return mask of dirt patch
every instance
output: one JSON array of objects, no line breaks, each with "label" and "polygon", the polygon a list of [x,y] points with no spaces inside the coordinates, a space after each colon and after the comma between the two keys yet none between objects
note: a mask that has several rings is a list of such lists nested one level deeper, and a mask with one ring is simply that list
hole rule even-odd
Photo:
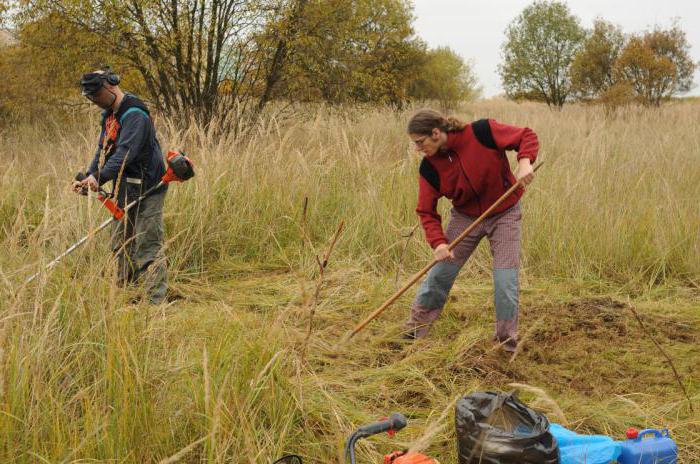
[{"label": "dirt patch", "polygon": [[593,340],[605,340],[622,338],[627,337],[631,329],[630,322],[631,313],[626,309],[626,304],[607,298],[599,299],[584,299],[557,306],[553,306],[524,311],[524,317],[531,318],[536,313],[545,318],[546,323],[535,329],[529,338],[536,343],[557,343],[573,337],[582,337]]},{"label": "dirt patch", "polygon": [[[521,333],[527,334],[517,368],[522,376],[560,385],[562,389],[571,389],[584,394],[593,395],[637,391],[652,378],[659,389],[673,387],[667,364],[653,343],[641,328],[627,303],[610,298],[584,298],[566,303],[541,307],[524,308],[523,319],[533,328],[529,330],[525,323]],[[674,349],[685,350],[698,345],[698,331],[692,323],[671,318],[663,314],[651,314],[647,311],[640,315],[646,329],[673,356]],[[688,356],[677,356],[676,365],[683,372],[688,372],[693,361]]]},{"label": "dirt patch", "polygon": [[[547,322],[531,334],[530,338],[535,342],[543,342],[556,343],[569,337],[583,337],[594,340],[637,339],[645,336],[627,303],[608,298],[587,298],[555,306],[525,309],[523,312],[524,318],[530,319],[539,315],[543,316]],[[685,343],[700,343],[700,328],[691,323],[680,321],[661,315],[639,314],[647,330],[661,342],[665,341]]]},{"label": "dirt patch", "polygon": [[651,317],[649,316],[640,316],[647,330],[657,338],[666,339],[673,342],[684,343],[700,343],[700,328],[691,324],[675,320],[662,316]]}]

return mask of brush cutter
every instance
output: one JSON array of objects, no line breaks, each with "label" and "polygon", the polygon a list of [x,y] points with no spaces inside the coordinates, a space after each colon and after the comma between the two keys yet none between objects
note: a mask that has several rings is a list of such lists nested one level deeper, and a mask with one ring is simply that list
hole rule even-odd
[{"label": "brush cutter", "polygon": [[[143,193],[140,197],[121,208],[112,199],[113,195],[108,193],[101,189],[98,193],[98,199],[111,212],[111,217],[103,222],[98,227],[91,231],[50,262],[40,271],[29,277],[24,283],[27,284],[33,281],[43,271],[48,271],[57,265],[63,258],[71,253],[86,242],[92,237],[115,221],[119,221],[125,216],[127,212],[164,185],[174,182],[183,182],[191,178],[195,175],[192,163],[186,155],[182,152],[170,150],[167,155],[167,169],[160,182]],[[80,172],[76,177],[76,180],[82,180],[86,176]],[[83,193],[88,194],[85,188]]]},{"label": "brush cutter", "polygon": [[[355,445],[360,439],[365,438],[381,433],[386,432],[391,436],[396,432],[404,428],[407,424],[407,420],[405,416],[399,413],[393,413],[389,418],[385,418],[379,421],[362,426],[350,435],[345,443],[344,454],[345,461],[351,464],[356,464],[355,453]],[[383,464],[436,464],[436,461],[422,454],[405,451],[396,451],[384,456]],[[302,464],[302,458],[296,455],[289,455],[278,460],[273,464]]]}]

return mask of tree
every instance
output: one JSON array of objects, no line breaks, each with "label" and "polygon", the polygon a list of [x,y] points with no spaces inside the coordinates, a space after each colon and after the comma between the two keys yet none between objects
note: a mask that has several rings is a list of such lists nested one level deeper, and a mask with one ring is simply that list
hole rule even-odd
[{"label": "tree", "polygon": [[599,18],[595,20],[593,29],[576,55],[572,63],[570,72],[573,90],[580,98],[593,98],[601,95],[608,91],[616,83],[614,65],[625,44],[625,37],[620,27]]},{"label": "tree", "polygon": [[536,1],[525,9],[506,29],[506,41],[503,46],[503,63],[498,67],[506,94],[511,98],[532,98],[546,102],[550,106],[562,107],[572,91],[569,67],[585,37],[585,31],[580,25],[578,19],[570,13],[567,5],[561,2]]},{"label": "tree", "polygon": [[663,98],[672,92],[674,76],[676,72],[674,64],[669,58],[655,54],[653,50],[645,44],[643,39],[639,37],[633,37],[623,51],[616,64],[616,69],[621,78],[630,83],[637,97],[643,104],[658,106]]},{"label": "tree", "polygon": [[688,92],[693,87],[693,76],[697,67],[690,56],[690,45],[685,34],[676,23],[672,28],[665,30],[658,28],[644,34],[643,38],[646,45],[653,50],[656,55],[666,57],[674,64],[676,72],[674,78],[674,83],[672,93],[679,93]]},{"label": "tree", "polygon": [[[94,54],[96,42],[88,40],[77,30],[54,15],[48,15],[40,19],[17,29],[13,33],[13,39],[9,45],[0,50],[0,74],[3,78],[0,82],[0,92],[3,96],[3,106],[8,117],[21,118],[31,121],[44,116],[49,108],[64,105],[79,94],[77,69],[86,68],[93,68],[100,64],[94,61],[99,58]],[[83,47],[56,47],[56,43],[80,43]]]},{"label": "tree", "polygon": [[221,108],[236,106],[238,113],[255,118],[270,100],[391,103],[399,105],[407,99],[412,68],[425,52],[425,46],[415,35],[412,25],[412,6],[408,0],[170,0],[60,0],[33,0],[21,3],[18,25],[24,31],[22,44],[29,67],[41,66],[36,61],[49,61],[71,75],[60,73],[54,82],[64,88],[75,85],[76,74],[93,69],[97,64],[106,63],[131,78],[124,83],[137,86],[164,112],[186,119],[193,115],[206,122]]},{"label": "tree", "polygon": [[302,24],[302,21],[305,11],[307,0],[298,0],[293,3],[289,16],[284,18],[288,24],[280,26],[279,24],[269,29],[268,32],[282,32],[277,41],[277,44],[266,74],[265,86],[256,108],[256,114],[259,113],[271,98],[274,89],[276,85],[280,80],[289,54],[290,44],[297,36]]},{"label": "tree", "polygon": [[424,58],[416,68],[416,77],[411,84],[408,94],[413,98],[421,100],[438,100],[444,110],[449,110],[455,102],[473,100],[477,98],[481,91],[474,72],[470,63],[466,62],[449,47],[440,47],[427,51]]},{"label": "tree", "polygon": [[10,1],[8,0],[0,0],[0,28],[4,27],[5,25],[6,17],[10,10],[11,6],[12,6]]},{"label": "tree", "polygon": [[[158,0],[128,0],[121,2],[110,0],[38,0],[25,3],[19,19],[23,28],[55,15],[75,29],[97,41],[99,53],[118,57],[138,73],[143,84],[160,109],[172,115],[186,118],[192,114],[203,121],[208,121],[217,107],[241,102],[240,108],[255,107],[254,100],[265,94],[267,87],[274,87],[286,54],[284,43],[289,40],[288,30],[278,30],[269,43],[260,39],[266,24],[273,23],[293,29],[293,21],[285,18],[296,18],[306,0],[172,0],[165,2]],[[228,92],[223,95],[220,91],[223,83],[227,84]],[[54,44],[54,48],[59,48],[65,44]]]},{"label": "tree", "polygon": [[[31,22],[22,23],[12,34],[13,39],[7,47],[0,50],[0,75],[4,76],[0,81],[0,93],[4,96],[6,113],[25,119],[32,120],[43,117],[49,108],[54,109],[67,105],[74,106],[78,100],[88,105],[88,101],[78,99],[80,90],[78,86],[79,74],[96,68],[103,64],[108,63],[118,69],[123,68],[126,62],[100,48],[100,42],[93,34],[87,33],[76,27],[55,13],[42,16]],[[127,71],[122,76],[129,85],[129,89],[138,92],[144,89],[137,73]]]},{"label": "tree", "polygon": [[406,99],[411,69],[424,52],[424,44],[416,38],[412,25],[412,12],[410,3],[405,0],[327,0],[320,2],[312,2],[308,5],[298,33],[291,46],[296,52],[289,59],[287,71],[278,88],[279,97],[301,101],[323,101],[331,103],[366,102],[400,104]]},{"label": "tree", "polygon": [[615,71],[619,79],[623,79],[630,84],[639,100],[645,105],[659,106],[662,101],[677,93],[687,92],[693,85],[693,75],[697,66],[690,57],[689,50],[690,46],[683,31],[677,25],[668,30],[655,29],[631,38],[615,63]]}]

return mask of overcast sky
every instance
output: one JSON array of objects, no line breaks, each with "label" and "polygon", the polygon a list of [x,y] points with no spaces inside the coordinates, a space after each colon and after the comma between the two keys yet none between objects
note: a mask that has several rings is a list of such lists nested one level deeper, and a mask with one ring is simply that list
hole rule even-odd
[{"label": "overcast sky", "polygon": [[[415,27],[418,34],[430,47],[447,45],[467,60],[472,60],[477,76],[486,96],[493,96],[502,92],[497,66],[501,60],[501,45],[505,37],[504,32],[507,26],[533,0],[414,0],[415,10]],[[578,17],[584,27],[591,28],[595,18],[600,17],[620,26],[625,33],[642,31],[656,25],[667,27],[671,25],[673,18],[677,18],[691,45],[691,55],[696,62],[700,60],[700,0],[569,0],[568,4],[571,12]],[[700,72],[696,72],[695,79],[696,86],[688,95],[700,95]]]}]

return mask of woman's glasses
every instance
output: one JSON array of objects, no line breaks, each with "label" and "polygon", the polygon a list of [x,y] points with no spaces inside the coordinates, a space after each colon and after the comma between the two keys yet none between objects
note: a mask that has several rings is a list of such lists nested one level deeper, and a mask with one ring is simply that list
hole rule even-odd
[{"label": "woman's glasses", "polygon": [[430,136],[426,136],[413,140],[413,143],[418,147],[422,147],[425,142],[429,137]]}]

